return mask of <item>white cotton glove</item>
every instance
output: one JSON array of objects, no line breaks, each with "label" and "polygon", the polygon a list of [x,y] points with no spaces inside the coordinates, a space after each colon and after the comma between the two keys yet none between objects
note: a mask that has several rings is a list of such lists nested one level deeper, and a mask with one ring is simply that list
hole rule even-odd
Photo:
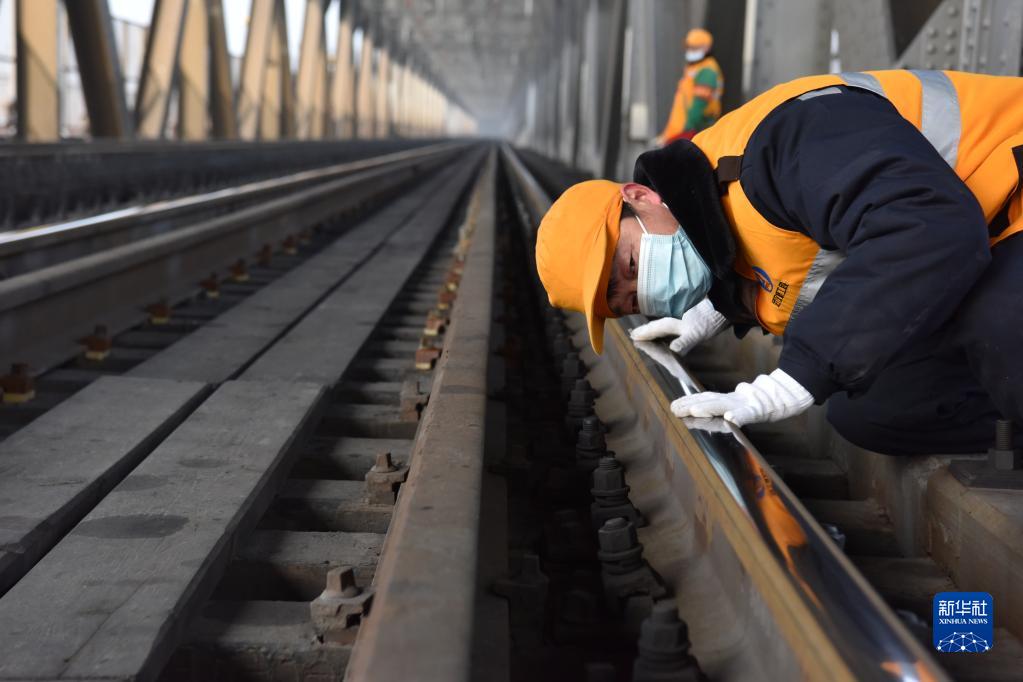
[{"label": "white cotton glove", "polygon": [[751,383],[740,383],[731,394],[704,392],[682,397],[671,403],[671,410],[675,416],[704,418],[720,416],[738,426],[754,423],[779,421],[800,414],[814,403],[813,396],[795,380],[779,368],[768,375],[760,375]]},{"label": "white cotton glove", "polygon": [[635,341],[648,341],[667,336],[677,337],[668,345],[671,350],[681,355],[685,354],[698,344],[713,337],[728,325],[727,319],[715,310],[711,302],[706,298],[682,315],[682,319],[668,318],[661,318],[637,327],[631,331],[631,338]]}]

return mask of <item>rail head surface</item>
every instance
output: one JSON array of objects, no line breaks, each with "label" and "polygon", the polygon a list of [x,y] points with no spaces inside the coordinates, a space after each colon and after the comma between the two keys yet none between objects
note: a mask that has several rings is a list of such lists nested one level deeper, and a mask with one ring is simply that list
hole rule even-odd
[{"label": "rail head surface", "polygon": [[402,485],[376,574],[374,603],[369,618],[362,624],[345,678],[350,681],[399,682],[415,679],[466,682],[470,679],[474,641],[474,615],[477,591],[478,539],[484,457],[484,439],[495,238],[496,156],[492,152],[475,187],[467,220],[475,229],[445,345],[434,379],[431,396],[416,438],[408,481]]},{"label": "rail head surface", "polygon": [[[780,637],[792,651],[806,679],[857,680],[865,679],[918,681],[947,680],[946,676],[898,621],[739,429],[719,419],[721,434],[690,429],[670,412],[670,402],[683,393],[702,390],[673,354],[661,345],[660,363],[640,352],[628,335],[627,321],[610,321],[606,328],[605,352],[617,357],[625,374],[622,380],[639,399],[635,409],[662,429],[668,457],[682,464],[695,482],[711,520],[721,530],[764,601]],[[510,147],[501,149],[534,230],[552,200]],[[798,536],[785,538],[786,530]]]}]

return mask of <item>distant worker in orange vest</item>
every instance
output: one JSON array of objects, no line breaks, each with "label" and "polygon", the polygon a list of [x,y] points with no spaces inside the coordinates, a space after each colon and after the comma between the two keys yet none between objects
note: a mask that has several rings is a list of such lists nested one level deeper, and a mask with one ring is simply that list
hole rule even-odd
[{"label": "distant worker in orange vest", "polygon": [[694,28],[688,32],[685,42],[687,64],[683,76],[679,81],[669,119],[664,129],[654,142],[660,146],[681,138],[690,139],[698,132],[710,126],[720,117],[724,80],[722,72],[716,60],[711,54],[714,39],[709,32],[701,28]]},{"label": "distant worker in orange vest", "polygon": [[[631,331],[637,342],[669,336],[671,350],[681,354],[730,325],[740,334],[758,328],[784,339],[777,369],[739,384],[729,393],[702,392],[677,398],[670,407],[677,417],[705,419],[719,416],[738,425],[782,420],[828,400],[828,419],[841,435],[861,447],[890,454],[985,452],[999,417],[1023,424],[1023,78],[946,71],[892,70],[821,75],[797,79],[766,91],[697,135],[639,155],[631,184],[592,179],[569,188],[551,207],[537,231],[536,267],[553,306],[585,312],[593,348],[600,353],[605,319],[640,313],[655,319]],[[1023,446],[1023,428],[1016,428],[1015,446]]]}]

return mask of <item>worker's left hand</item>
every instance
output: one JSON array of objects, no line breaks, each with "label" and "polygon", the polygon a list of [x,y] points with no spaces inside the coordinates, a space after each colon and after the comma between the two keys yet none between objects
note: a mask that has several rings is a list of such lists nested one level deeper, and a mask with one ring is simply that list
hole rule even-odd
[{"label": "worker's left hand", "polygon": [[676,417],[698,417],[703,418],[721,416],[726,420],[740,426],[747,424],[779,421],[800,414],[814,403],[813,396],[795,380],[783,371],[778,369],[768,375],[760,375],[751,383],[740,383],[731,394],[704,392],[682,397],[672,402],[671,409]]}]

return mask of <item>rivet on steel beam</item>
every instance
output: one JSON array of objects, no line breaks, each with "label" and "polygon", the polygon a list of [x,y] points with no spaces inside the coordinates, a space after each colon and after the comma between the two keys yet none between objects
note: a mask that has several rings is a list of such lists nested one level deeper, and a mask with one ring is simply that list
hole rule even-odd
[{"label": "rivet on steel beam", "polygon": [[697,662],[689,653],[691,647],[686,624],[679,618],[676,605],[670,600],[655,602],[649,616],[643,621],[638,644],[639,654],[635,662],[632,676],[633,682],[702,682],[706,679]]},{"label": "rivet on steel beam", "polygon": [[110,353],[112,346],[112,342],[105,325],[96,325],[94,329],[93,333],[79,340],[79,343],[85,346],[85,358],[94,361],[100,361],[106,358]]},{"label": "rivet on steel beam", "polygon": [[171,315],[171,308],[166,298],[161,300],[146,307],[146,311],[149,316],[149,323],[153,325],[163,325],[169,322]]},{"label": "rivet on steel beam", "polygon": [[220,294],[219,285],[219,280],[216,273],[211,273],[210,276],[200,281],[200,286],[203,290],[206,298],[213,299],[219,298]]},{"label": "rivet on steel beam", "polygon": [[3,391],[3,402],[9,404],[18,404],[28,402],[36,396],[34,380],[29,371],[28,363],[13,363],[9,373],[0,378],[0,387]]},{"label": "rivet on steel beam", "polygon": [[244,282],[249,281],[250,278],[245,260],[243,259],[238,259],[230,268],[230,273],[232,281],[237,282]]},{"label": "rivet on steel beam", "polygon": [[294,236],[290,235],[283,240],[282,245],[282,250],[285,254],[290,255],[296,255],[298,251],[297,246],[297,242]]}]

